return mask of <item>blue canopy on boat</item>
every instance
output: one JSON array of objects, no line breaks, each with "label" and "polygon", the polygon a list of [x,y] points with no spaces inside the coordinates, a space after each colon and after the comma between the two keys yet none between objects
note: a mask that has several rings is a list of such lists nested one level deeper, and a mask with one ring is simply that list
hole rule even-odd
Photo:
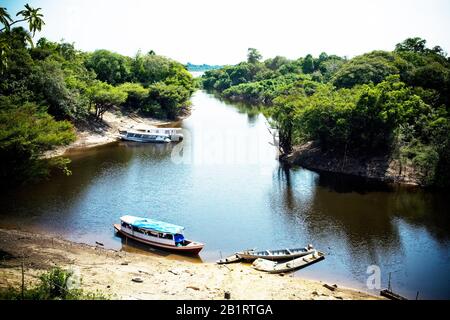
[{"label": "blue canopy on boat", "polygon": [[143,218],[127,216],[122,218],[122,220],[128,222],[132,225],[136,227],[149,230],[153,230],[159,232],[174,234],[182,234],[184,227],[164,222],[147,218]]}]

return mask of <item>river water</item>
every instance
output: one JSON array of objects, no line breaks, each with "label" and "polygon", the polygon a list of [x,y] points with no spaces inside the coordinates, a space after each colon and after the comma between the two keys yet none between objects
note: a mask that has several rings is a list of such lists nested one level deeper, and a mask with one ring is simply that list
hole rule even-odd
[{"label": "river water", "polygon": [[296,272],[298,276],[342,284],[374,293],[366,285],[369,276],[380,269],[381,286],[386,288],[390,272],[393,290],[413,299],[419,290],[419,298],[437,298],[450,299],[450,222],[447,198],[443,195],[410,188],[379,185],[343,176],[317,173],[300,168],[283,169],[279,164],[265,117],[255,109],[225,103],[202,91],[197,91],[192,99],[193,109],[192,115],[180,123],[186,139],[178,144],[145,144],[120,142],[71,154],[73,173],[70,177],[55,175],[49,181],[0,195],[0,224],[4,226],[59,235],[71,240],[93,244],[97,241],[110,248],[149,252],[144,248],[128,243],[115,236],[111,226],[124,214],[143,215],[185,226],[187,237],[207,244],[199,257],[204,261],[211,261],[239,250],[255,247],[261,249],[301,247],[310,243],[326,254],[326,260]]}]

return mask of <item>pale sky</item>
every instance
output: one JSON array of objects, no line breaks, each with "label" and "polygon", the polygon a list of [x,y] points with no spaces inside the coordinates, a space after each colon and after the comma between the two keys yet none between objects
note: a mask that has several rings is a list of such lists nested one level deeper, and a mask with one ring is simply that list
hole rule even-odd
[{"label": "pale sky", "polygon": [[281,55],[294,59],[310,53],[316,56],[323,52],[351,57],[376,49],[393,50],[395,44],[409,37],[419,36],[427,40],[429,46],[440,45],[449,53],[450,47],[450,0],[245,0],[56,0],[0,0],[0,6],[7,7],[12,17],[27,3],[34,7],[42,7],[46,25],[41,33],[36,34],[36,40],[42,35],[53,41],[64,40],[68,42],[74,42],[77,48],[88,51],[105,49],[132,56],[140,49],[145,53],[151,49],[157,53],[170,57],[183,63],[234,64],[246,59],[247,47],[257,48],[265,58]]}]

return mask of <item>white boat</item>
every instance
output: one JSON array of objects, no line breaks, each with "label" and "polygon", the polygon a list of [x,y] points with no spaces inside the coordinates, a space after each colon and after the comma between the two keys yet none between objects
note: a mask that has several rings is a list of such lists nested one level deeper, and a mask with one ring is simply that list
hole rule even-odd
[{"label": "white boat", "polygon": [[180,128],[153,128],[144,126],[140,126],[136,127],[132,126],[132,127],[125,129],[119,129],[119,135],[121,139],[130,141],[141,142],[153,142],[166,143],[174,141],[179,141],[183,139],[183,135]]},{"label": "white boat", "polygon": [[174,251],[182,253],[198,254],[204,246],[203,243],[192,241],[184,238],[183,232],[184,227],[156,220],[127,215],[120,218],[121,222],[120,224],[114,224],[115,230],[119,233],[134,240],[153,246],[163,249]]}]

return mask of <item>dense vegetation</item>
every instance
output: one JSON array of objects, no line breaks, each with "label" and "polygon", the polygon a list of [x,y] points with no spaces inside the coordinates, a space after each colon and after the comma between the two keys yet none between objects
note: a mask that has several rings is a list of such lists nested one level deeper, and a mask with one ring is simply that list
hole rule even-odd
[{"label": "dense vegetation", "polygon": [[[174,119],[182,113],[189,104],[189,99],[195,88],[195,83],[191,75],[182,64],[162,56],[157,55],[152,51],[146,54],[139,53],[132,58],[105,50],[99,50],[89,53],[76,50],[73,44],[51,42],[43,37],[33,44],[34,33],[40,30],[44,24],[40,8],[36,9],[26,5],[24,10],[18,13],[18,20],[13,20],[5,8],[0,8],[0,22],[3,26],[0,30],[0,156],[2,160],[0,171],[0,184],[15,184],[37,179],[47,176],[52,168],[59,167],[67,172],[67,160],[59,158],[47,160],[43,158],[43,153],[59,145],[67,144],[75,139],[74,124],[89,121],[101,121],[104,113],[114,107],[120,107],[158,118]],[[14,25],[23,21],[27,22],[28,30]]]},{"label": "dense vegetation", "polygon": [[287,154],[292,151],[293,145],[312,140],[317,142],[323,150],[357,156],[388,155],[403,165],[411,165],[418,171],[424,185],[448,186],[450,178],[450,61],[440,47],[427,48],[425,39],[411,38],[397,45],[393,52],[375,51],[348,60],[334,55],[323,53],[316,59],[310,55],[294,60],[278,57],[261,61],[261,55],[254,49],[249,49],[247,61],[217,70],[207,71],[203,77],[203,88],[216,91],[225,98],[263,105],[279,130],[281,152]]},{"label": "dense vegetation", "polygon": [[97,291],[95,292],[87,292],[80,288],[75,288],[71,284],[73,272],[56,267],[49,271],[41,274],[38,278],[38,282],[34,286],[15,287],[3,288],[0,292],[0,300],[106,300],[110,298],[109,296]]}]

